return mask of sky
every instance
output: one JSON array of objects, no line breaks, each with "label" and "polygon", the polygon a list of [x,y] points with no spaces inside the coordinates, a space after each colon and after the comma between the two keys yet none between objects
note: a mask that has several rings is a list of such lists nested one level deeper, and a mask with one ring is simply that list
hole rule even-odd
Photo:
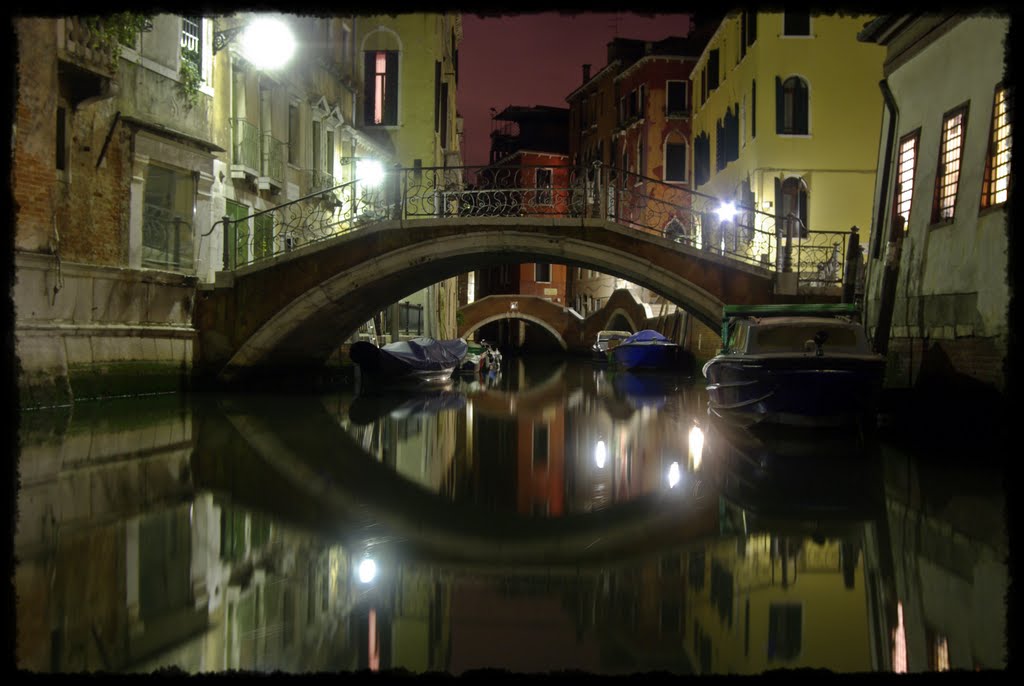
[{"label": "sky", "polygon": [[590,63],[592,77],[607,63],[607,43],[616,37],[650,40],[660,40],[669,36],[686,36],[689,28],[689,15],[677,14],[584,13],[573,15],[554,12],[483,17],[468,13],[463,13],[463,39],[459,48],[458,110],[464,120],[463,160],[466,166],[482,165],[488,162],[491,108],[500,111],[509,105],[533,106],[540,105],[568,107],[565,97],[582,84],[582,64]]}]

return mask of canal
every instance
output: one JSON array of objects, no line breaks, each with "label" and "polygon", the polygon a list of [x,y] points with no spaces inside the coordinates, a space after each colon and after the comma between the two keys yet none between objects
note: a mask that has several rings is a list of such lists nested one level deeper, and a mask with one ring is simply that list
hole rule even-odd
[{"label": "canal", "polygon": [[1001,468],[966,455],[945,456],[882,431],[775,431],[734,428],[708,416],[701,380],[615,372],[578,359],[510,358],[497,378],[459,379],[444,391],[398,394],[178,394],[78,402],[72,407],[21,412],[14,579],[18,668],[44,672],[112,671],[147,672],[169,665],[190,673],[236,670],[303,672],[398,669],[456,674],[486,667],[531,673],[575,668],[591,673],[757,674],[780,668],[814,667],[843,672],[1005,669],[1007,545]]}]

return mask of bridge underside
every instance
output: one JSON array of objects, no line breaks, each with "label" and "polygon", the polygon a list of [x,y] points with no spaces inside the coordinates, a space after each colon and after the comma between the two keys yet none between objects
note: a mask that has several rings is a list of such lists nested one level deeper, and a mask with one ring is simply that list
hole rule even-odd
[{"label": "bridge underside", "polygon": [[196,369],[201,373],[217,374],[225,382],[252,375],[319,370],[341,342],[377,312],[413,292],[444,279],[481,268],[502,264],[541,261],[583,266],[622,278],[659,293],[715,330],[719,325],[723,304],[757,304],[775,302],[772,273],[657,236],[647,235],[604,220],[539,220],[527,225],[522,220],[460,218],[389,223],[288,252],[268,262],[235,271],[227,286],[203,292],[196,305],[200,331]]}]

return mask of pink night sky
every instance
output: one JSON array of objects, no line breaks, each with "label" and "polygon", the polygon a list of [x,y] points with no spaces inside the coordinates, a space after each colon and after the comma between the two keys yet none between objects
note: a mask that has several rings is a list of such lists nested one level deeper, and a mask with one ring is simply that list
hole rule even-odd
[{"label": "pink night sky", "polygon": [[482,17],[467,12],[463,14],[463,39],[459,51],[458,110],[464,120],[464,165],[485,165],[488,161],[491,108],[500,111],[509,105],[569,107],[565,97],[582,84],[582,64],[590,63],[592,76],[607,64],[607,43],[616,37],[646,40],[660,40],[669,36],[687,36],[690,26],[689,14],[584,13],[572,14],[553,12]]}]

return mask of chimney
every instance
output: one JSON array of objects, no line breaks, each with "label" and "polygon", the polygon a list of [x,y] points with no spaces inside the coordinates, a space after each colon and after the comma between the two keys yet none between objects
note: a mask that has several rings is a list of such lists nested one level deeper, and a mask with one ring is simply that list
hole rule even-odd
[{"label": "chimney", "polygon": [[583,84],[587,83],[590,79],[590,72],[591,64],[582,64],[582,70]]}]

